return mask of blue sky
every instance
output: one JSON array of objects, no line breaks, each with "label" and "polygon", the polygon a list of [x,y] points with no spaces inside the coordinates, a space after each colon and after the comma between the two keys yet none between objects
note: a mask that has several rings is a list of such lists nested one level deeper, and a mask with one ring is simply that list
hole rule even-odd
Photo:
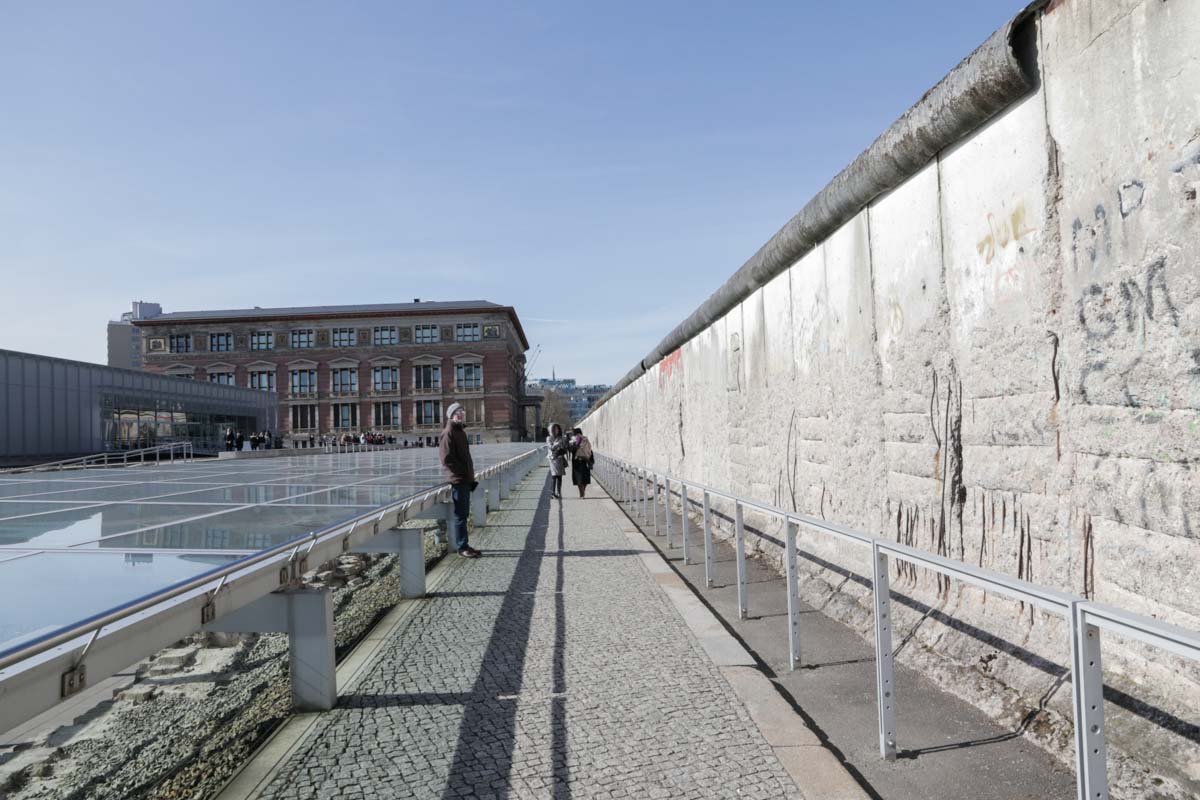
[{"label": "blue sky", "polygon": [[1019,3],[984,0],[831,3],[783,3],[228,2],[0,3],[0,267],[6,299],[0,321],[0,347],[104,362],[105,324],[138,299],[161,302],[168,311],[209,308],[485,298],[516,306],[532,344],[543,346],[533,373],[612,383],[711,293],[818,190],[926,90],[1018,10]]}]

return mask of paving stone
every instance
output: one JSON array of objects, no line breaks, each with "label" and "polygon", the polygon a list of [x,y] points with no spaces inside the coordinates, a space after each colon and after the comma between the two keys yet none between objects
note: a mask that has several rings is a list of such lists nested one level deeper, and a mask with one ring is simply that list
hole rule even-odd
[{"label": "paving stone", "polygon": [[382,649],[356,685],[345,688],[337,708],[325,714],[262,793],[265,798],[319,797],[508,798],[790,798],[800,794],[726,680],[641,562],[640,551],[623,532],[628,520],[607,499],[549,499],[540,470],[489,523],[498,521],[472,540],[486,552],[482,559],[457,564],[438,589]]}]

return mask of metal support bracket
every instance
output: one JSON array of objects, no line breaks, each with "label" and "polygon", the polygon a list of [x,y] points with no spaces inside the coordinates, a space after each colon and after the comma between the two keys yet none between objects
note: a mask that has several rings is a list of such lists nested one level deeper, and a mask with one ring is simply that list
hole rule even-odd
[{"label": "metal support bracket", "polygon": [[788,587],[787,600],[789,651],[789,668],[794,670],[801,664],[801,655],[799,625],[799,600],[797,568],[797,533],[798,525],[790,519],[785,519],[786,537],[785,545],[786,549],[785,567]]},{"label": "metal support bracket", "polygon": [[653,518],[653,529],[655,536],[660,535],[659,530],[659,515],[658,510],[660,491],[658,476],[653,476],[652,497],[652,502],[650,507]]},{"label": "metal support bracket", "polygon": [[673,528],[671,516],[671,502],[670,479],[664,476],[663,481],[664,486],[663,490],[664,506],[665,524],[666,546],[669,550],[673,548]]},{"label": "metal support bracket", "polygon": [[703,536],[704,550],[705,583],[707,588],[713,588],[713,544],[710,514],[710,492],[704,491],[702,501]]},{"label": "metal support bracket", "polygon": [[81,664],[61,674],[61,698],[65,699],[74,695],[86,688],[86,665]]},{"label": "metal support bracket", "polygon": [[879,744],[881,756],[887,760],[894,760],[897,754],[895,712],[893,657],[891,632],[889,568],[887,555],[880,550],[876,541],[872,546],[872,562],[876,656],[876,681],[879,725]]},{"label": "metal support bracket", "polygon": [[682,553],[684,566],[689,564],[689,504],[686,484],[681,484],[681,504],[682,512],[681,516],[682,540]]},{"label": "metal support bracket", "polygon": [[1071,603],[1070,616],[1073,703],[1074,707],[1077,786],[1078,800],[1106,800],[1108,796],[1104,708],[1100,631],[1098,627],[1088,623],[1085,608],[1077,601]]},{"label": "metal support bracket", "polygon": [[735,536],[738,615],[739,619],[747,619],[748,609],[746,579],[746,567],[744,545],[745,536],[742,504],[735,500]]},{"label": "metal support bracket", "polygon": [[60,697],[64,699],[82,691],[87,686],[87,670],[84,661],[90,649],[100,633],[100,629],[96,629],[92,634],[84,648],[79,655],[71,669],[66,671],[61,675],[60,690]]}]

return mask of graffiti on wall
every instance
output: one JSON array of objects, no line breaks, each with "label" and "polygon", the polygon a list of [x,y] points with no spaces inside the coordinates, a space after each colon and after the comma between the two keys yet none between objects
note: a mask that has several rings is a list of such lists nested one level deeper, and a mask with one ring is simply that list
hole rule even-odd
[{"label": "graffiti on wall", "polygon": [[986,216],[988,232],[977,244],[977,251],[984,259],[985,264],[990,264],[999,251],[1017,242],[1027,235],[1034,233],[1037,229],[1028,225],[1026,218],[1026,209],[1022,201],[1006,216],[998,220],[994,213],[989,212]]},{"label": "graffiti on wall", "polygon": [[[1161,255],[1146,265],[1138,278],[1129,278],[1105,285],[1093,283],[1083,288],[1077,301],[1077,317],[1090,353],[1080,370],[1078,388],[1082,401],[1089,402],[1088,384],[1094,376],[1110,373],[1120,381],[1126,403],[1136,407],[1142,403],[1129,385],[1129,374],[1142,360],[1148,337],[1156,330],[1178,331],[1180,327],[1180,313],[1168,286],[1168,269],[1166,257]],[[1200,374],[1200,348],[1191,348],[1191,356],[1195,364],[1189,368],[1189,374]]]},{"label": "graffiti on wall", "polygon": [[674,351],[659,362],[659,366],[658,375],[660,388],[671,382],[677,375],[682,377],[683,371],[682,350],[681,348]]}]

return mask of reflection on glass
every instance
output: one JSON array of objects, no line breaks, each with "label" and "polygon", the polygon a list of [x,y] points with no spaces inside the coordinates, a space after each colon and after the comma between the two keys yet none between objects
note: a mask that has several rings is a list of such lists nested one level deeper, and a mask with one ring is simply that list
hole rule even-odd
[{"label": "reflection on glass", "polygon": [[[42,553],[10,561],[0,561],[0,607],[6,610],[0,618],[0,653],[23,642],[50,633],[98,613],[121,605],[235,560],[234,556],[161,554],[93,553]],[[48,587],[72,587],[72,591],[47,591]]]}]

